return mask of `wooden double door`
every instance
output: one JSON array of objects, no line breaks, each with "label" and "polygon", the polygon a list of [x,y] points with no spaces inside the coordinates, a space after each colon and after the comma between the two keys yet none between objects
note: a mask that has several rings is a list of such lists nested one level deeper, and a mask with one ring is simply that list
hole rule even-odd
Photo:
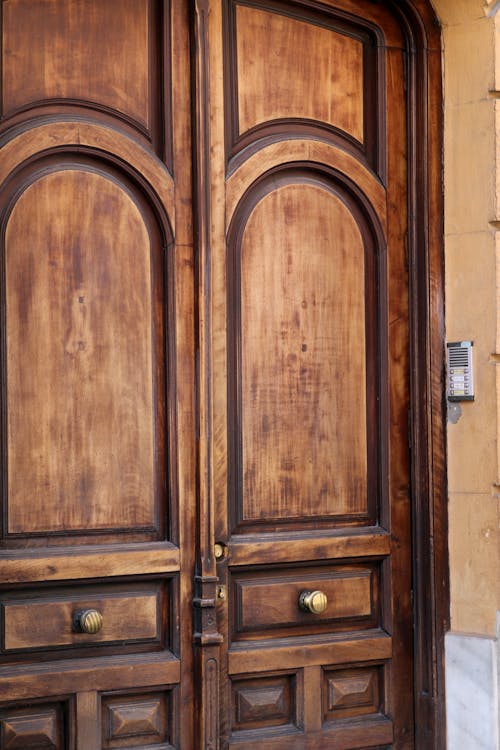
[{"label": "wooden double door", "polygon": [[409,43],[400,3],[351,0],[8,0],[2,4],[1,242],[1,405],[2,519],[0,561],[0,743],[3,750],[220,749],[415,748],[412,581],[412,509],[409,413],[418,390],[411,376],[411,246],[415,232],[415,104],[410,95]]}]

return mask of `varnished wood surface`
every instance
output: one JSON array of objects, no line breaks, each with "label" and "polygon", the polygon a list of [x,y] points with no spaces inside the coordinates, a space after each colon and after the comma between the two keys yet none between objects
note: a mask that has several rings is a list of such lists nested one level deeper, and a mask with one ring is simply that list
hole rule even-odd
[{"label": "varnished wood surface", "polygon": [[[257,541],[254,535],[236,535],[228,546],[228,558],[232,566],[240,566],[261,563],[265,564],[273,563],[277,565],[288,562],[292,562],[298,558],[305,560],[320,560],[362,557],[368,555],[384,557],[388,555],[390,550],[390,535],[381,529],[355,532],[348,535],[339,531],[329,534],[314,532],[300,534],[296,532],[269,534],[261,534]],[[307,545],[305,550],[304,540]]]},{"label": "varnished wood surface", "polygon": [[[91,160],[83,218],[97,191],[106,196],[105,219],[88,245],[87,269],[100,265],[102,252],[115,263],[125,247],[124,270],[118,270],[118,293],[97,316],[120,338],[132,335],[134,357],[119,349],[107,373],[126,372],[125,382],[146,398],[120,432],[106,422],[97,436],[105,455],[124,443],[132,475],[109,472],[99,479],[100,503],[86,507],[71,490],[71,461],[54,477],[70,500],[27,514],[18,493],[2,499],[13,508],[11,535],[0,553],[0,579],[17,598],[34,582],[121,583],[123,576],[177,574],[168,614],[176,659],[162,652],[70,659],[0,668],[0,692],[8,695],[14,721],[25,711],[39,740],[83,750],[123,745],[122,725],[137,745],[139,727],[156,747],[188,750],[221,746],[352,750],[370,745],[421,750],[405,728],[411,726],[411,535],[407,406],[414,408],[412,443],[417,446],[419,537],[428,540],[431,525],[443,539],[442,514],[428,495],[440,459],[441,426],[434,425],[435,450],[426,439],[440,396],[440,349],[440,231],[433,223],[429,287],[426,263],[427,192],[431,192],[430,216],[439,213],[439,122],[425,142],[425,87],[405,77],[402,50],[414,40],[403,21],[410,17],[418,49],[440,49],[435,29],[425,40],[411,7],[431,18],[425,0],[375,3],[341,0],[289,5],[278,0],[233,1],[151,2],[97,5],[93,0],[41,0],[38,23],[18,25],[29,9],[26,0],[2,3],[4,72],[1,177],[5,202],[23,204],[19,187],[42,153],[71,174],[71,162]],[[290,600],[282,567],[295,570],[315,562],[377,569],[376,594],[355,586],[338,599],[339,606],[375,605],[374,628],[363,628],[365,614],[335,635],[326,618],[318,631],[279,606],[268,613],[262,601],[268,593],[284,605]],[[12,293],[22,264],[35,267],[53,238],[49,228],[33,253],[23,240],[19,257],[6,259],[6,329],[12,341],[21,330],[7,328],[21,307],[22,289]],[[269,572],[273,584],[241,611],[247,637],[232,642],[238,594],[231,581],[258,579]],[[12,416],[10,451],[24,425],[26,447],[54,463],[55,445]],[[410,343],[424,369],[433,361],[433,380],[425,394],[408,379]],[[39,379],[5,379],[4,418],[7,428],[25,382],[35,390]],[[163,282],[155,285],[144,261],[147,242],[164,246]],[[54,361],[53,352],[28,335],[23,371],[35,361]],[[437,684],[435,662],[418,657],[417,676],[429,696]],[[424,597],[418,598],[421,651],[434,636]],[[10,469],[7,489],[33,482],[28,461]],[[46,304],[63,286],[46,282],[39,296],[61,325],[66,309]],[[226,244],[242,249],[241,282],[235,284]],[[56,389],[62,413],[69,407],[67,373],[61,368]],[[134,293],[141,297],[140,313],[115,325]],[[135,486],[132,513],[120,512],[124,487]],[[80,229],[80,219],[66,217],[65,248]],[[235,459],[240,443],[247,479],[239,490]],[[276,498],[275,485],[291,479],[300,490]],[[26,240],[39,195],[18,228]],[[134,545],[148,525],[154,538],[173,541]],[[293,172],[321,174],[322,186],[292,176]],[[322,302],[302,307],[317,287],[327,291]],[[301,369],[288,358],[297,349],[311,361]],[[417,585],[426,593],[429,574],[417,565]],[[47,400],[37,396],[27,411],[48,409]],[[213,542],[224,542],[224,557],[215,564]],[[164,433],[166,450],[156,451],[153,435]],[[109,289],[110,264],[95,288]],[[277,426],[271,439],[263,428],[271,416]],[[406,218],[408,204],[418,226],[416,236]],[[63,536],[77,531],[90,549]],[[435,84],[428,106],[440,112]],[[432,345],[424,327],[432,307]],[[433,555],[424,540],[417,562]],[[419,52],[419,76],[426,75],[425,53]],[[74,455],[89,461],[81,438]],[[55,200],[69,214],[69,194]],[[258,489],[250,488],[248,467],[253,467]],[[409,291],[420,306],[410,317]],[[106,174],[105,193],[91,189]],[[128,231],[133,214],[144,227]],[[266,179],[277,182],[267,193],[261,189]],[[231,411],[241,388],[241,411]],[[193,682],[193,629],[197,672]],[[429,147],[435,159],[425,173]],[[232,325],[239,304],[241,326]],[[96,358],[93,373],[107,368]],[[443,554],[435,571],[441,581]],[[297,273],[286,272],[291,257]],[[62,224],[53,212],[50,226]]]},{"label": "varnished wood surface", "polygon": [[159,445],[153,418],[152,289],[152,248],[147,226],[137,207],[120,187],[104,177],[88,171],[69,169],[42,177],[28,187],[16,203],[6,227],[6,299],[8,452],[8,485],[7,532],[21,534],[156,526],[160,499],[156,490],[154,457]]},{"label": "varnished wood surface", "polygon": [[[3,650],[7,652],[19,650],[34,650],[58,646],[104,644],[108,642],[146,641],[159,643],[161,635],[159,628],[162,619],[160,607],[163,603],[155,590],[149,593],[123,593],[119,595],[80,594],[76,591],[72,596],[60,595],[56,598],[46,596],[40,599],[8,600],[2,602],[4,626]],[[88,609],[94,609],[101,613],[103,621],[102,627],[96,634],[79,633],[74,625],[74,614]]]},{"label": "varnished wood surface", "polygon": [[[267,637],[281,634],[289,629],[301,627],[301,633],[304,627],[309,635],[328,622],[331,629],[335,629],[334,621],[340,622],[345,621],[345,630],[353,627],[352,620],[356,620],[355,627],[359,629],[376,624],[376,613],[378,608],[376,572],[365,566],[353,567],[340,567],[336,568],[298,569],[292,571],[276,569],[268,572],[232,576],[232,604],[235,611],[234,637],[244,638],[263,631]],[[317,614],[302,611],[299,605],[300,594],[304,591],[320,590],[329,600],[324,612]]]},{"label": "varnished wood surface", "polygon": [[[58,148],[67,153],[74,153],[80,146],[85,151],[91,153],[97,151],[103,154],[114,157],[129,165],[140,174],[158,197],[174,231],[176,211],[173,179],[162,162],[141,143],[135,140],[125,133],[101,123],[64,117],[63,121],[46,124],[43,120],[35,120],[32,127],[27,130],[21,127],[12,129],[6,128],[6,133],[0,139],[2,150],[2,159],[0,163],[0,177],[2,184],[17,169],[20,163],[36,159],[38,153]],[[182,228],[189,233],[189,221]]]},{"label": "varnished wood surface", "polygon": [[67,744],[69,734],[64,727],[64,713],[62,705],[53,702],[40,706],[32,706],[24,709],[8,708],[0,711],[0,735],[4,749],[13,748],[44,747],[53,750],[62,750]]},{"label": "varnished wood surface", "polygon": [[77,750],[100,750],[100,738],[99,725],[100,713],[99,696],[96,691],[79,692],[76,697],[77,709],[79,719],[77,730]]},{"label": "varnished wood surface", "polygon": [[110,696],[104,699],[102,707],[103,716],[102,725],[102,750],[107,750],[120,747],[135,746],[139,743],[151,745],[163,749],[172,745],[161,744],[173,736],[171,709],[167,691],[159,693],[155,692],[140,693],[133,695]]},{"label": "varnished wood surface", "polygon": [[29,700],[42,696],[54,696],[82,691],[110,691],[146,687],[177,684],[180,679],[180,661],[167,652],[162,654],[117,656],[82,659],[70,659],[40,664],[0,667],[0,690],[2,695],[8,695],[11,701]]},{"label": "varnished wood surface", "polygon": [[[307,118],[335,126],[347,132],[359,141],[363,141],[363,45],[361,41],[329,29],[321,28],[286,16],[242,5],[236,5],[236,35],[237,39],[239,128],[240,134],[264,122],[285,118]],[[337,63],[340,59],[343,63],[341,68]],[[321,96],[316,95],[318,90],[322,92]]]},{"label": "varnished wood surface", "polygon": [[271,519],[361,515],[367,513],[367,455],[365,341],[365,253],[359,228],[345,204],[325,185],[309,183],[307,173],[295,175],[265,195],[249,215],[240,245],[241,290],[235,289],[234,296],[241,294],[241,353],[242,507],[237,514],[242,521]]},{"label": "varnished wood surface", "polygon": [[[161,699],[159,711],[170,724],[146,738],[162,748],[180,747],[180,723],[183,747],[193,748],[191,656],[192,581],[188,573],[170,580],[171,599],[156,598],[161,575],[193,570],[193,526],[189,515],[179,513],[178,500],[191,508],[194,494],[193,256],[190,147],[189,37],[187,4],[150,1],[99,4],[89,0],[44,0],[36,6],[18,0],[1,6],[3,72],[0,174],[3,224],[11,244],[4,259],[3,325],[8,342],[3,376],[4,460],[10,470],[2,501],[8,539],[2,540],[0,578],[8,624],[9,665],[0,672],[0,694],[16,727],[13,742],[78,750],[141,743],[139,707],[129,722],[129,739],[103,737],[104,695],[119,704],[145,706],[152,688]],[[88,647],[77,644],[68,617],[84,599],[108,610],[111,639]],[[95,473],[93,490],[86,488],[78,478]],[[139,630],[149,639],[155,654],[146,654]],[[111,586],[120,596],[98,595]],[[149,597],[143,586],[156,575]],[[183,369],[180,385],[176,387],[177,368]],[[173,245],[178,218],[178,251]],[[73,586],[62,594],[59,583]],[[31,741],[22,726],[34,733]]]},{"label": "varnished wood surface", "polygon": [[6,551],[0,549],[0,580],[5,584],[26,583],[40,581],[54,581],[91,578],[138,575],[175,572],[180,568],[180,554],[178,548],[168,543],[155,543],[150,545],[121,545],[118,550],[110,545],[93,545],[91,549],[76,546],[49,550],[42,548],[31,550]]},{"label": "varnished wood surface", "polygon": [[[117,110],[145,125],[149,125],[149,39],[151,31],[149,27],[149,0],[110,0],[101,4],[90,4],[81,0],[75,0],[70,4],[62,0],[39,0],[34,4],[28,0],[15,0],[5,5],[3,12],[3,111],[8,114],[21,107],[53,99],[92,102]],[[29,55],[21,54],[24,49],[29,49]]]},{"label": "varnished wood surface", "polygon": [[[392,658],[392,639],[385,633],[376,631],[353,637],[338,637],[313,636],[300,639],[284,639],[276,643],[266,641],[260,644],[260,648],[253,642],[242,642],[232,647],[229,653],[228,666],[229,674],[246,674],[270,670],[302,668],[314,665],[340,665],[371,660],[383,661]],[[318,683],[315,689],[319,690]]]},{"label": "varnished wood surface", "polygon": [[[370,742],[376,742],[378,746],[385,746],[393,741],[393,730],[391,721],[383,718],[376,718],[366,722],[363,727],[353,725],[345,727],[331,728],[326,725],[318,732],[308,732],[306,735],[303,731],[290,729],[287,733],[283,732],[283,736],[274,736],[266,739],[266,745],[272,750],[288,750],[295,745],[303,750],[323,750],[326,742],[329,750],[347,750],[358,747],[365,741],[366,734],[369,734]],[[259,741],[259,733],[251,734],[247,739],[238,737],[235,741],[229,743],[229,748],[243,750],[252,750]]]}]

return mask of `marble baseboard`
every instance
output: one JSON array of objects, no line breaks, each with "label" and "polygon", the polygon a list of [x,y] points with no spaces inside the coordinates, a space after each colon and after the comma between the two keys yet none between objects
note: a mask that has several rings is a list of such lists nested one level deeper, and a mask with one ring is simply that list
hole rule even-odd
[{"label": "marble baseboard", "polygon": [[458,633],[447,633],[445,641],[447,736],[447,750],[500,750],[499,723],[499,697],[500,657],[497,639]]}]

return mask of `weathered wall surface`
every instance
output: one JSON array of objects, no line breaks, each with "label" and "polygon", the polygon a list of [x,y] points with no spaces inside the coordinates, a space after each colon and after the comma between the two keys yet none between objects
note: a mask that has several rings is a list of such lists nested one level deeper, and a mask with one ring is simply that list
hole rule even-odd
[{"label": "weathered wall surface", "polygon": [[450,557],[451,631],[447,636],[446,659],[448,750],[500,750],[499,704],[499,660],[497,614],[500,609],[500,546],[499,523],[500,473],[500,136],[500,0],[432,0],[443,29],[445,135],[444,172],[445,212],[446,313],[447,341],[474,339],[476,401],[451,408],[448,430],[449,543]]},{"label": "weathered wall surface", "polygon": [[495,55],[496,40],[500,41],[500,15],[496,14],[497,0],[435,0],[434,5],[443,27],[445,123],[445,213],[446,311],[447,340],[474,339],[476,401],[461,405],[462,415],[454,425],[451,421],[448,430],[449,529],[451,588],[451,630],[494,636],[496,632],[496,613],[499,608],[499,476],[497,387],[500,383],[500,331],[497,300],[497,271],[500,267],[500,243],[495,222],[500,221],[500,201],[497,195],[496,140],[500,135],[495,125],[499,121],[500,55]]}]

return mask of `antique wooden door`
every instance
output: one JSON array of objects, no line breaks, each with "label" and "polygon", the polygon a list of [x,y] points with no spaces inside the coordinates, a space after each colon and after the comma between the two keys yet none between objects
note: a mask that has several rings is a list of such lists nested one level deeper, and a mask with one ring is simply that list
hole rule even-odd
[{"label": "antique wooden door", "polygon": [[101,750],[132,748],[316,750],[416,747],[414,723],[411,500],[409,432],[410,394],[410,306],[411,114],[408,102],[407,39],[394,4],[362,0],[8,0],[1,3],[2,73],[0,148],[2,500],[0,562],[0,746],[6,749]]}]

